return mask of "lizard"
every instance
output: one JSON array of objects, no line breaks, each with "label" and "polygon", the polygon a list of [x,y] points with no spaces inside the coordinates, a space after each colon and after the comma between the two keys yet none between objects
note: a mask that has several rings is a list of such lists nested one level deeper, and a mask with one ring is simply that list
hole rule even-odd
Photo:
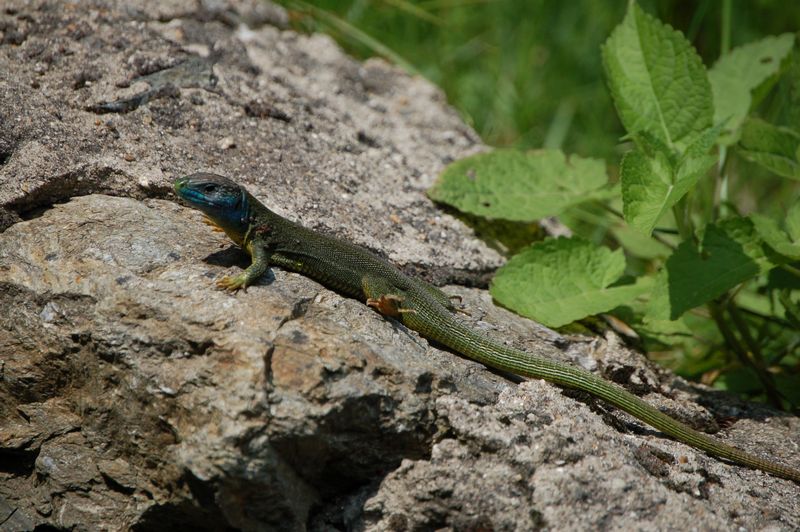
[{"label": "lizard", "polygon": [[359,299],[385,316],[394,319],[428,339],[487,366],[527,378],[542,379],[561,386],[584,391],[609,403],[676,440],[713,456],[768,473],[800,484],[800,470],[745,452],[714,437],[698,431],[664,413],[619,385],[581,368],[505,345],[474,329],[465,321],[455,316],[457,310],[453,298],[426,281],[408,276],[387,261],[359,246],[309,229],[270,210],[242,186],[224,176],[201,172],[178,178],[174,183],[175,194],[192,207],[204,213],[206,222],[225,234],[250,255],[252,262],[242,273],[217,280],[218,288],[231,291],[244,290],[262,276],[272,265],[307,276],[349,297]]}]

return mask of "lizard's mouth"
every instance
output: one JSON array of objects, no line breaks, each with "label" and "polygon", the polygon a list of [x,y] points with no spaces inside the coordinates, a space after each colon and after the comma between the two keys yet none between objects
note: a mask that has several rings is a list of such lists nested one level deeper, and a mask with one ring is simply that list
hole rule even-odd
[{"label": "lizard's mouth", "polygon": [[188,202],[193,206],[198,207],[204,206],[209,207],[217,207],[216,203],[212,201],[202,192],[189,185],[189,176],[176,179],[173,186],[176,194],[182,199]]}]

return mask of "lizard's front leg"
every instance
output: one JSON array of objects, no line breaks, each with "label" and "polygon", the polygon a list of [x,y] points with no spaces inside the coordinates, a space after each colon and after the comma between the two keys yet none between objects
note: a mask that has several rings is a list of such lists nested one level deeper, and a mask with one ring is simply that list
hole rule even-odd
[{"label": "lizard's front leg", "polygon": [[241,288],[246,291],[247,286],[251,285],[266,272],[269,266],[269,256],[263,243],[258,238],[247,242],[246,248],[252,259],[251,265],[238,275],[232,277],[226,276],[219,280],[216,284],[218,288],[230,291],[235,291]]}]

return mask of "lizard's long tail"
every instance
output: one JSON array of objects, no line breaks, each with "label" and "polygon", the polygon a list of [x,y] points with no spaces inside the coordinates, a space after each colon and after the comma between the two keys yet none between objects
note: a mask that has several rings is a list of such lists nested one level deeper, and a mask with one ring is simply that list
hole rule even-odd
[{"label": "lizard's long tail", "polygon": [[[435,316],[409,316],[403,321],[423,335],[488,366],[526,377],[542,379],[568,387],[588,392],[623,410],[673,438],[710,454],[784,478],[800,484],[800,471],[769,460],[760,458],[728,445],[713,437],[699,432],[663,413],[621,387],[581,368],[554,361],[503,345],[471,329],[463,323],[449,315],[434,312]],[[439,331],[448,331],[444,335]]]}]

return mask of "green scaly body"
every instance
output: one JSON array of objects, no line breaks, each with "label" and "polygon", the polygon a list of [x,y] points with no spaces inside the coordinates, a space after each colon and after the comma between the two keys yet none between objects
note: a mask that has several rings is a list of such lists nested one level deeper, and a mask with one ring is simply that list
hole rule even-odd
[{"label": "green scaly body", "polygon": [[608,402],[677,440],[709,454],[800,483],[800,470],[752,455],[695,430],[663,413],[621,387],[578,367],[548,359],[504,345],[475,330],[454,316],[450,297],[426,282],[409,277],[387,262],[358,246],[311,231],[272,212],[241,187],[228,179],[211,174],[195,174],[176,181],[176,192],[194,207],[204,211],[209,218],[252,256],[253,264],[239,276],[221,279],[219,287],[234,290],[248,286],[264,273],[270,264],[300,273],[348,296],[363,300],[429,339],[444,345],[456,352],[494,368],[526,377],[543,379],[563,386],[588,392]]}]

